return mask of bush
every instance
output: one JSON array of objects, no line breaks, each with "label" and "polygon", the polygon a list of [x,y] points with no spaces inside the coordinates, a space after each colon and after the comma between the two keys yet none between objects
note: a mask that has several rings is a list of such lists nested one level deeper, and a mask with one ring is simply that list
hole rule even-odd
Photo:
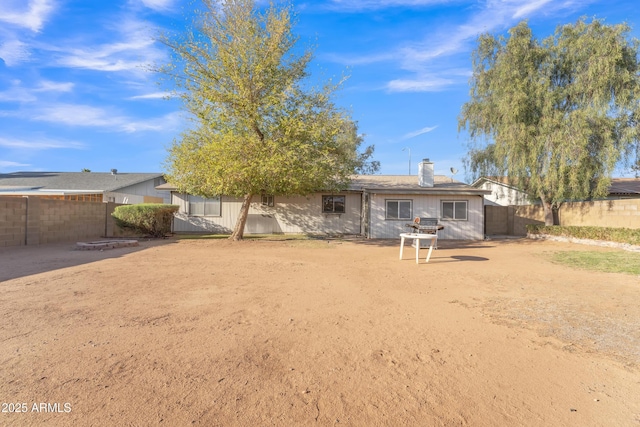
[{"label": "bush", "polygon": [[544,234],[548,235],[570,237],[583,239],[600,240],[631,244],[632,245],[640,245],[640,229],[616,228],[588,226],[548,226],[537,224],[527,224],[527,230],[529,234]]},{"label": "bush", "polygon": [[122,228],[133,230],[142,234],[154,237],[163,237],[171,231],[171,224],[174,213],[178,211],[179,207],[175,205],[161,204],[137,204],[135,205],[125,205],[116,207],[112,214],[117,225]]}]

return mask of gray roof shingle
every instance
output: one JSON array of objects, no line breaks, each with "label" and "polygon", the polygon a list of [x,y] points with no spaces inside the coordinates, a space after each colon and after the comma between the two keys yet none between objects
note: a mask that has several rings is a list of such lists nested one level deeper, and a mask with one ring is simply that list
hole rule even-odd
[{"label": "gray roof shingle", "polygon": [[68,191],[83,191],[99,193],[114,191],[152,179],[162,177],[163,173],[119,173],[115,174],[98,172],[17,172],[6,174],[0,174],[0,191],[25,190]]}]

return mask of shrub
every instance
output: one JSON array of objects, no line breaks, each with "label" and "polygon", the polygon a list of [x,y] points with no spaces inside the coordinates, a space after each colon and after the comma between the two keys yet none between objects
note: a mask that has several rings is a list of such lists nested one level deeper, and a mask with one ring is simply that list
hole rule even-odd
[{"label": "shrub", "polygon": [[133,230],[142,234],[154,237],[163,237],[171,231],[171,224],[174,213],[178,211],[179,207],[175,205],[161,204],[137,204],[135,205],[125,205],[116,207],[112,214],[117,225],[122,228]]},{"label": "shrub", "polygon": [[584,239],[600,240],[631,244],[632,245],[640,245],[640,229],[618,228],[587,226],[548,226],[537,224],[530,224],[526,226],[529,234],[544,234],[548,235],[570,237]]}]

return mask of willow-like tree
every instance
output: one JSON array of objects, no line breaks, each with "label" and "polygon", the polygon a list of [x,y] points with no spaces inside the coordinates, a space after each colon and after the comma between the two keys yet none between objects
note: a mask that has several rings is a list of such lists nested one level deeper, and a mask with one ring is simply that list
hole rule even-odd
[{"label": "willow-like tree", "polygon": [[224,195],[242,198],[243,202],[231,239],[242,239],[252,197],[259,194],[286,195],[305,195],[318,190],[337,191],[346,187],[352,174],[359,172],[376,172],[380,163],[370,160],[374,147],[361,148],[362,139],[348,113],[335,105],[332,99],[339,86],[330,82],[317,89],[308,80],[307,68],[312,58],[311,51],[296,49],[297,38],[292,32],[294,14],[290,6],[277,8],[273,3],[265,12],[258,10],[253,0],[203,0],[204,10],[199,13],[192,28],[182,35],[161,37],[161,41],[173,52],[171,64],[157,70],[168,76],[174,85],[174,91],[193,118],[193,126],[173,142],[167,160],[168,180],[182,192],[208,197]]},{"label": "willow-like tree", "polygon": [[507,175],[511,182],[542,202],[547,226],[557,222],[556,211],[564,200],[605,197],[615,167],[630,157],[637,146],[638,136],[640,81],[638,58],[638,40],[629,38],[630,28],[625,24],[605,25],[597,19],[588,23],[581,19],[576,24],[559,26],[554,35],[540,41],[535,39],[527,23],[522,22],[510,30],[507,37],[480,35],[473,59],[470,99],[463,107],[459,120],[459,129],[467,129],[471,138],[467,162],[474,177],[485,175]]}]

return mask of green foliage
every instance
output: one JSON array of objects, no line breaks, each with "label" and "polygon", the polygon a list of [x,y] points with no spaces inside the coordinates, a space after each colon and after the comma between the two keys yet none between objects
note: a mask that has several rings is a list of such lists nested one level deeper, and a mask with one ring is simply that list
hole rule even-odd
[{"label": "green foliage", "polygon": [[164,37],[160,40],[171,49],[173,56],[171,64],[158,70],[168,76],[176,86],[175,96],[179,96],[193,119],[193,125],[170,147],[167,162],[167,179],[181,191],[206,197],[221,195],[243,197],[245,201],[232,238],[241,238],[251,198],[254,194],[266,193],[276,195],[304,195],[319,190],[331,191],[345,188],[352,173],[360,171],[376,172],[380,163],[369,161],[374,147],[358,151],[363,141],[348,113],[336,107],[332,99],[340,84],[327,83],[321,88],[312,87],[306,80],[308,66],[312,58],[311,52],[295,49],[297,38],[292,32],[293,14],[291,7],[278,8],[272,4],[264,13],[257,10],[253,0],[203,0],[206,10],[195,20],[197,27],[181,37]]},{"label": "green foliage", "polygon": [[467,163],[473,174],[507,175],[510,181],[532,196],[542,200],[549,224],[551,208],[557,208],[564,200],[597,198],[606,195],[612,173],[618,162],[633,155],[638,143],[640,110],[640,79],[638,59],[638,40],[629,38],[630,28],[625,24],[609,26],[597,20],[588,23],[580,19],[576,24],[559,26],[554,35],[541,41],[534,38],[525,21],[510,29],[508,37],[481,36],[474,54],[470,99],[463,107],[459,120],[459,128],[468,130],[471,140]]},{"label": "green foliage", "polygon": [[551,259],[553,262],[577,268],[589,270],[616,273],[620,273],[636,275],[640,275],[640,253],[636,253],[621,251],[612,252],[590,251],[565,251],[552,254]]},{"label": "green foliage", "polygon": [[122,228],[133,230],[140,233],[154,237],[163,237],[171,231],[172,218],[180,206],[163,204],[137,204],[135,205],[124,205],[116,207],[112,215],[114,217],[116,224]]},{"label": "green foliage", "polygon": [[633,245],[640,245],[640,229],[616,228],[588,226],[548,226],[537,224],[527,224],[527,230],[529,234],[543,234],[547,235],[569,237],[583,239],[600,240],[621,243],[625,243]]}]

